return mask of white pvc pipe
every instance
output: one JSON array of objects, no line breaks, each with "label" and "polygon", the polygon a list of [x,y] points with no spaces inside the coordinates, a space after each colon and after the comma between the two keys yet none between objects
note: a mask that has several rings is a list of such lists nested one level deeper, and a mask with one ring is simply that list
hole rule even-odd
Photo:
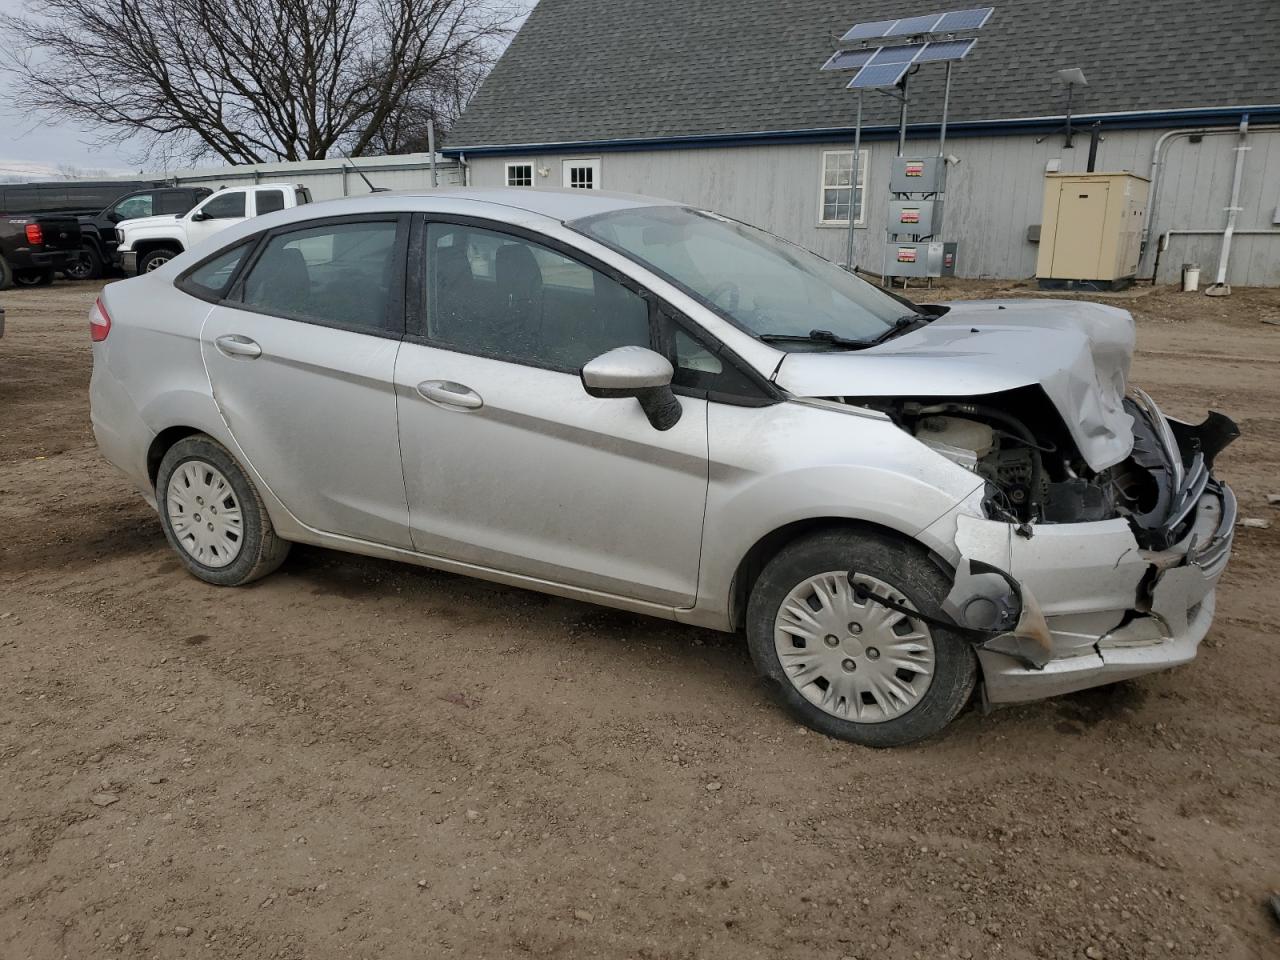
[{"label": "white pvc pipe", "polygon": [[1228,217],[1224,232],[1218,270],[1214,287],[1230,292],[1226,285],[1226,277],[1232,238],[1239,211],[1239,198],[1245,155],[1249,148],[1247,144],[1248,130],[1248,113],[1241,117],[1239,129],[1239,141],[1235,149],[1236,153],[1230,203],[1227,209]]},{"label": "white pvc pipe", "polygon": [[[1159,212],[1159,194],[1163,182],[1161,175],[1166,147],[1173,139],[1196,136],[1238,135],[1239,125],[1227,127],[1204,127],[1169,130],[1158,137],[1153,147],[1151,163],[1148,177],[1150,184],[1141,238],[1144,261],[1149,250],[1149,242],[1151,237],[1158,234],[1155,228]],[[1251,127],[1251,133],[1280,131],[1280,125],[1268,124]]]}]

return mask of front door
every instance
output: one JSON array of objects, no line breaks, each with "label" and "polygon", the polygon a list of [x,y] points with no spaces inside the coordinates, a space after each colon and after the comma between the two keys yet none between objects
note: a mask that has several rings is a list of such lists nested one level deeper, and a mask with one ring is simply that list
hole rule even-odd
[{"label": "front door", "polygon": [[595,157],[590,159],[567,159],[562,162],[562,184],[564,188],[585,189],[601,189],[600,176],[600,159]]},{"label": "front door", "polygon": [[651,345],[649,302],[611,277],[528,237],[462,223],[432,222],[427,226],[422,284],[426,294],[426,317],[402,347],[396,370],[404,476],[414,548],[422,552],[547,581],[675,607],[690,606],[695,598],[707,477],[706,401],[682,397],[683,417],[670,431],[656,431],[635,399],[600,399],[587,396],[576,373],[586,361],[618,345]]},{"label": "front door", "polygon": [[403,329],[403,268],[408,218],[372,217],[339,219],[301,228],[282,228],[268,237],[244,279],[237,281],[228,298],[213,308],[201,332],[201,347],[216,402],[244,458],[297,519],[314,530],[409,548],[406,498],[401,472],[393,375]]},{"label": "front door", "polygon": [[231,190],[215,194],[191,211],[186,218],[185,227],[189,249],[218,232],[243,221],[249,216],[247,190]]}]

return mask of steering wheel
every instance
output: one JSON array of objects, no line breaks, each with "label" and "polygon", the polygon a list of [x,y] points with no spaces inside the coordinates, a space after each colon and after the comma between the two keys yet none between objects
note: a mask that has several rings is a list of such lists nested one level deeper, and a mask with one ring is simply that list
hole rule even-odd
[{"label": "steering wheel", "polygon": [[[737,311],[740,300],[740,289],[737,283],[726,280],[716,285],[708,294],[708,298],[711,302],[719,304],[731,311]],[[726,298],[725,302],[721,303],[721,298]]]}]

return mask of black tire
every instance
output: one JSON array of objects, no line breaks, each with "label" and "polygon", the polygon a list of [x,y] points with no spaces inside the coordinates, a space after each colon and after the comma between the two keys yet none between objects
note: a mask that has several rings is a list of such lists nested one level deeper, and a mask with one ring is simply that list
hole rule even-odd
[{"label": "black tire", "polygon": [[8,289],[13,285],[13,272],[7,260],[2,256],[0,256],[0,291]]},{"label": "black tire", "polygon": [[180,254],[179,249],[168,247],[160,247],[148,251],[138,258],[137,267],[139,275],[152,271]]},{"label": "black tire", "polygon": [[36,269],[14,271],[14,281],[16,285],[30,287],[51,285],[54,280],[54,272],[51,268],[46,270]]},{"label": "black tire", "polygon": [[67,265],[63,272],[67,280],[80,281],[94,280],[103,277],[103,260],[94,244],[85,244],[81,249],[78,257]]},{"label": "black tire", "polygon": [[[895,747],[934,736],[951,722],[969,702],[977,679],[977,660],[971,644],[953,632],[927,626],[933,645],[932,678],[917,702],[906,713],[878,722],[860,722],[836,716],[808,700],[787,676],[775,645],[775,620],[786,597],[805,580],[826,572],[855,570],[884,582],[903,596],[914,609],[933,616],[942,616],[941,603],[951,588],[947,578],[918,544],[876,528],[844,527],[808,535],[786,546],[762,569],[749,598],[746,626],[749,649],[758,671],[784,705],[801,723],[829,736],[872,747]],[[857,644],[851,636],[838,642]]]},{"label": "black tire", "polygon": [[[254,485],[226,448],[207,435],[198,434],[181,439],[168,450],[162,460],[157,474],[156,491],[161,523],[168,541],[188,570],[198,578],[212,584],[224,586],[240,586],[261,578],[277,569],[288,555],[290,543],[277,536],[265,507]],[[179,468],[194,461],[215,467],[229,483],[238,502],[242,518],[240,546],[234,560],[225,566],[208,565],[196,558],[180,540],[167,509],[169,486]]]}]

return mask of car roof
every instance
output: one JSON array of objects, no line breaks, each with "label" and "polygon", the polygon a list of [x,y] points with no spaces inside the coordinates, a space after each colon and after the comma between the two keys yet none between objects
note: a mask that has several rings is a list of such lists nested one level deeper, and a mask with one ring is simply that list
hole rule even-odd
[{"label": "car roof", "polygon": [[399,191],[389,195],[422,199],[421,209],[430,209],[432,199],[461,200],[507,207],[565,222],[625,209],[663,205],[676,205],[673,201],[645,196],[606,191],[560,188],[458,188],[449,187],[428,191]]}]

